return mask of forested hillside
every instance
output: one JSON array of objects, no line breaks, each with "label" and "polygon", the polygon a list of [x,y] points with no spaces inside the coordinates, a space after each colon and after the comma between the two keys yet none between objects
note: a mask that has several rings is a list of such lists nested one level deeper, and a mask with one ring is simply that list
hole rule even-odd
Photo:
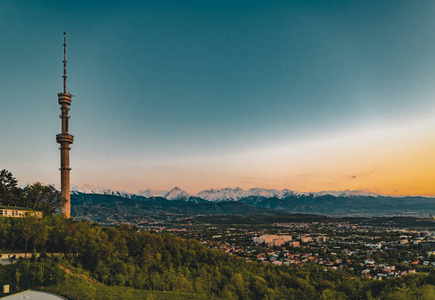
[{"label": "forested hillside", "polygon": [[[254,299],[385,299],[408,299],[419,296],[419,299],[433,299],[435,295],[435,274],[418,274],[385,281],[375,281],[349,278],[349,273],[344,269],[334,271],[315,266],[303,268],[296,266],[282,266],[278,267],[245,261],[217,250],[207,248],[194,240],[186,240],[167,234],[148,233],[127,225],[120,225],[115,228],[101,227],[97,224],[67,220],[60,217],[50,217],[42,219],[31,218],[17,219],[0,217],[0,245],[3,250],[26,251],[35,250],[41,253],[62,253],[54,258],[43,258],[34,263],[24,262],[13,265],[1,267],[0,277],[1,283],[9,279],[11,285],[16,285],[16,269],[22,275],[19,281],[27,283],[22,288],[35,287],[44,285],[72,299],[75,287],[85,284],[92,292],[87,294],[84,299],[100,299],[104,293],[94,290],[111,289],[117,290],[128,287],[131,295],[139,290],[171,292],[172,297],[193,298]],[[78,281],[71,286],[73,280]],[[152,295],[145,291],[144,295]]]}]

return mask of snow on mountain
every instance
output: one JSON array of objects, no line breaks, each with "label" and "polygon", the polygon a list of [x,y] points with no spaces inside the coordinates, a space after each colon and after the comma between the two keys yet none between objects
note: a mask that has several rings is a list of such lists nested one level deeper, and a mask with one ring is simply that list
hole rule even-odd
[{"label": "snow on mountain", "polygon": [[239,187],[234,189],[229,188],[215,189],[206,190],[199,192],[196,196],[203,199],[210,201],[216,202],[225,201],[237,201],[241,199],[246,197],[253,196],[269,198],[275,197],[281,199],[291,195],[300,194],[305,194],[303,193],[297,193],[293,191],[287,189],[281,190],[272,189],[256,188],[252,188],[246,191]]},{"label": "snow on mountain", "polygon": [[[243,198],[251,196],[270,198],[275,197],[281,199],[291,196],[309,195],[318,196],[331,195],[337,197],[373,196],[374,197],[381,196],[381,194],[371,192],[363,189],[359,190],[354,190],[334,191],[330,190],[312,193],[301,192],[297,192],[287,189],[282,190],[258,188],[253,188],[246,190],[239,187],[235,188],[224,188],[204,190],[193,196],[212,202],[231,201],[237,201]],[[178,186],[169,191],[165,190],[153,189],[140,190],[135,194],[120,190],[115,190],[104,187],[97,187],[86,184],[75,185],[75,184],[71,186],[71,192],[76,193],[97,194],[118,196],[126,198],[131,198],[136,195],[148,198],[153,197],[162,197],[171,200],[188,200],[192,195],[187,192],[182,190]],[[18,181],[18,187],[23,188],[32,183],[22,181]],[[60,185],[55,183],[54,187],[60,191]]]},{"label": "snow on mountain", "polygon": [[[117,190],[113,190],[109,188],[101,187],[96,187],[86,184],[82,184],[78,185],[73,183],[70,187],[71,193],[79,193],[94,194],[111,195],[123,197],[127,198],[131,198],[134,194],[129,193],[124,191]],[[18,185],[20,188],[24,188],[37,182],[30,182],[18,181]],[[60,184],[49,184],[52,185],[56,190],[60,191],[62,189],[61,188]]]},{"label": "snow on mountain", "polygon": [[341,197],[358,196],[372,196],[374,197],[382,195],[380,194],[371,192],[367,190],[356,190],[350,191],[352,190],[337,191],[333,191],[329,190],[327,191],[323,191],[315,193],[312,193],[317,196],[330,195],[337,197]]},{"label": "snow on mountain", "polygon": [[282,193],[281,198],[284,198],[289,196],[298,195],[298,196],[303,195],[307,195],[310,193],[304,192],[296,192],[288,189],[284,189],[280,192]]},{"label": "snow on mountain", "polygon": [[281,198],[283,197],[283,195],[282,191],[273,189],[254,188],[251,188],[246,192],[247,196],[256,196],[270,198],[274,197]]},{"label": "snow on mountain", "polygon": [[166,190],[151,189],[147,189],[145,190],[139,190],[136,194],[136,195],[141,196],[148,198],[153,197],[163,197],[163,198],[170,192]]},{"label": "snow on mountain", "polygon": [[239,187],[235,189],[228,188],[216,189],[205,190],[200,192],[195,196],[209,201],[215,202],[224,201],[238,200],[244,197],[245,193],[245,191]]},{"label": "snow on mountain", "polygon": [[[109,188],[101,187],[96,187],[89,185],[85,184],[83,185],[71,185],[71,191],[72,193],[76,192],[90,194],[94,194],[111,195],[118,196],[126,198],[131,198],[134,194],[129,193],[124,191],[113,190]],[[55,185],[56,189],[60,190],[60,186],[59,185]]]},{"label": "snow on mountain", "polygon": [[165,198],[168,200],[185,200],[189,198],[192,195],[182,190],[178,187],[175,187],[165,195]]},{"label": "snow on mountain", "polygon": [[[331,195],[337,197],[374,196],[379,196],[380,194],[373,193],[369,191],[365,190],[324,191],[313,193],[295,192],[288,189],[278,190],[274,189],[254,188],[246,190],[239,187],[235,188],[225,188],[204,190],[193,196],[212,202],[231,201],[236,201],[251,196],[269,198],[275,197],[281,199],[295,195],[309,195],[318,196]],[[94,194],[112,195],[130,198],[134,195],[141,196],[148,198],[153,197],[162,197],[168,200],[188,200],[192,195],[176,186],[170,191],[165,190],[151,189],[141,190],[134,194],[123,191],[119,191],[108,188],[100,187],[96,187],[85,184],[83,185],[71,185],[71,191],[72,193],[76,192]],[[55,185],[56,189],[60,190],[60,185]]]},{"label": "snow on mountain", "polygon": [[234,189],[228,188],[215,189],[205,190],[200,192],[195,196],[203,199],[214,202],[227,201],[237,201],[243,198],[251,196],[270,198],[275,197],[281,199],[291,196],[311,195],[316,196],[331,195],[337,197],[366,196],[379,196],[380,194],[375,193],[365,190],[357,190],[353,191],[349,190],[341,191],[324,191],[315,193],[297,192],[287,189],[280,190],[272,189],[256,188],[252,188],[248,190],[244,190],[238,187]]}]

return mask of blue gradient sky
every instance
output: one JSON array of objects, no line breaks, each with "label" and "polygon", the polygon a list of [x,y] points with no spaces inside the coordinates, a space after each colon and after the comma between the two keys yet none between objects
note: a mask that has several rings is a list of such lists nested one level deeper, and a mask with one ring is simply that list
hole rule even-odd
[{"label": "blue gradient sky", "polygon": [[176,185],[190,192],[227,186],[283,188],[305,191],[363,189],[391,194],[435,194],[435,188],[428,178],[435,175],[434,83],[435,79],[435,1],[182,1],[1,1],[0,6],[0,123],[1,129],[0,168],[8,168],[19,180],[58,183],[59,150],[54,137],[60,131],[59,107],[56,94],[62,90],[63,31],[67,31],[68,89],[74,96],[70,114],[70,132],[76,137],[71,151],[72,182],[113,187],[133,192],[147,188],[169,189]]}]

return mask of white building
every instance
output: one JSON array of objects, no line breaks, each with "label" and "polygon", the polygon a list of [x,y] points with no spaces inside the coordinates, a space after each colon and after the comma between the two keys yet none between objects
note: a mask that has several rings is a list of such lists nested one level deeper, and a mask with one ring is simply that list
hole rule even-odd
[{"label": "white building", "polygon": [[34,211],[30,209],[21,207],[5,206],[0,206],[0,216],[22,218],[28,216],[34,216],[40,218],[42,218],[42,212],[38,211]]}]

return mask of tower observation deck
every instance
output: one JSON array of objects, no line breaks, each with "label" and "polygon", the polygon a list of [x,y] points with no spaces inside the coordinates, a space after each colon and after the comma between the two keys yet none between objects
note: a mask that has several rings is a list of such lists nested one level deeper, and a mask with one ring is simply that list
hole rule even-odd
[{"label": "tower observation deck", "polygon": [[68,124],[69,118],[68,113],[71,102],[71,94],[66,92],[66,44],[66,33],[64,33],[64,44],[63,77],[63,93],[58,93],[58,102],[61,106],[60,108],[61,112],[60,116],[61,120],[61,133],[56,135],[56,140],[60,145],[60,162],[61,184],[61,197],[63,198],[63,202],[61,210],[63,217],[70,218],[70,153],[70,144],[73,144],[74,137],[68,133]]}]

